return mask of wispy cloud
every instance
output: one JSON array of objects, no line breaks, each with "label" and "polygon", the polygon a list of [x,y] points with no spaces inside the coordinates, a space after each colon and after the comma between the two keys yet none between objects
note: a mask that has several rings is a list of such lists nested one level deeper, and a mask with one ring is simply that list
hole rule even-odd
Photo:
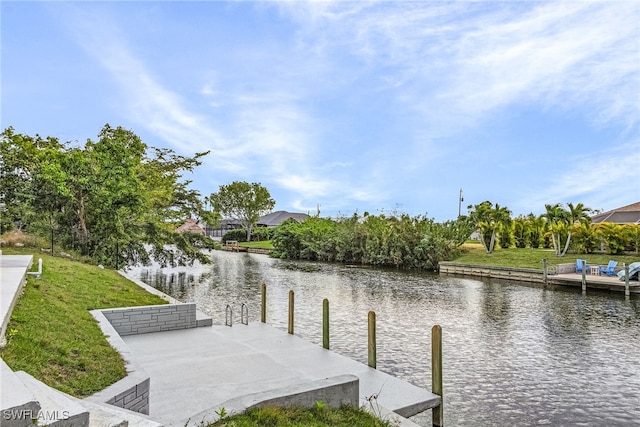
[{"label": "wispy cloud", "polygon": [[[637,2],[514,2],[510,3],[426,2],[422,3],[388,2],[346,3],[342,2],[314,3],[304,5],[285,3],[281,6],[307,27],[302,33],[305,44],[318,43],[317,51],[329,55],[346,48],[361,58],[364,66],[371,63],[390,67],[388,74],[377,83],[400,89],[397,97],[426,116],[438,119],[454,115],[475,122],[497,109],[524,102],[550,108],[570,109],[590,105],[595,114],[589,114],[589,120],[600,123],[615,121],[632,125],[640,119],[637,112],[638,75],[637,58],[639,47],[637,32],[640,9]],[[451,131],[450,120],[444,124]]]},{"label": "wispy cloud", "polygon": [[99,13],[81,8],[70,7],[65,9],[65,19],[69,21],[68,28],[75,35],[77,43],[105,69],[120,88],[120,98],[127,101],[120,106],[137,123],[166,141],[179,151],[205,150],[211,148],[222,151],[229,146],[229,142],[208,125],[204,116],[189,110],[181,96],[162,86],[152,72],[144,62],[135,56],[116,20],[106,10]]},{"label": "wispy cloud", "polygon": [[305,142],[307,138],[301,127],[307,122],[301,111],[296,108],[294,99],[284,93],[240,93],[224,94],[230,97],[221,102],[223,94],[214,85],[204,83],[199,93],[217,107],[223,105],[233,111],[229,120],[222,124],[214,114],[196,110],[178,93],[163,85],[144,61],[134,55],[132,47],[115,20],[107,13],[95,14],[74,10],[75,18],[69,27],[74,29],[78,43],[106,69],[120,88],[122,98],[128,101],[123,105],[132,120],[181,152],[212,150],[213,154],[209,161],[212,168],[232,173],[250,175],[251,168],[258,168],[267,175],[276,176],[284,172],[306,167]]},{"label": "wispy cloud", "polygon": [[[400,189],[427,180],[441,186],[442,169],[432,166],[469,155],[468,146],[456,139],[517,108],[572,115],[593,126],[635,129],[640,121],[638,53],[640,49],[637,25],[640,14],[638,2],[373,2],[277,2],[246,5],[268,11],[279,10],[278,17],[290,25],[288,36],[276,41],[255,40],[231,48],[227,61],[202,60],[184,65],[195,69],[190,93],[183,90],[139,51],[133,29],[121,27],[106,5],[102,14],[91,8],[69,6],[64,16],[78,43],[106,70],[119,87],[127,117],[181,153],[212,149],[207,170],[227,178],[264,181],[286,192],[289,206],[315,207],[318,202],[330,208],[354,207],[361,203],[383,207],[395,202]],[[583,160],[589,167],[568,165],[559,182],[544,189],[544,201],[596,194],[605,184],[637,178],[637,174],[622,171],[610,160],[599,162],[600,151]],[[532,169],[523,155],[517,168],[506,156],[498,159],[505,173]],[[601,177],[588,186],[576,185],[593,175]],[[518,203],[544,205],[535,196]],[[194,28],[191,38],[197,39],[203,30]],[[621,154],[627,145],[617,144]]]},{"label": "wispy cloud", "polygon": [[620,145],[609,146],[604,149],[586,154],[579,154],[570,159],[555,159],[558,164],[558,173],[551,178],[549,184],[545,187],[532,188],[523,199],[515,201],[515,205],[521,208],[523,212],[529,210],[535,212],[540,211],[545,204],[550,203],[584,202],[586,206],[596,209],[607,207],[612,208],[622,206],[637,200],[640,195],[640,169],[631,165],[638,162],[638,141],[629,141]]}]

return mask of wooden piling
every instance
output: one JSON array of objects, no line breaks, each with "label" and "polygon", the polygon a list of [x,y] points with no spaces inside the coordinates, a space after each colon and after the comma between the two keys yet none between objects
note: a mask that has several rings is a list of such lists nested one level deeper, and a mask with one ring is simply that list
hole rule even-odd
[{"label": "wooden piling", "polygon": [[377,364],[376,360],[377,360],[376,333],[376,315],[374,311],[369,311],[368,316],[368,366],[376,369]]},{"label": "wooden piling", "polygon": [[630,296],[630,292],[629,281],[630,280],[629,273],[629,266],[627,265],[625,265],[625,270],[624,268],[625,274],[625,297],[629,297]]},{"label": "wooden piling", "polygon": [[325,298],[323,301],[323,348],[328,349],[330,348],[329,341],[329,301]]},{"label": "wooden piling", "polygon": [[261,313],[261,321],[262,323],[266,323],[266,284],[263,284],[262,287],[261,291],[262,295],[261,300],[262,298]]},{"label": "wooden piling", "polygon": [[545,259],[542,260],[543,268],[543,276],[544,286],[546,287],[548,284],[548,277],[547,260]]},{"label": "wooden piling", "polygon": [[432,425],[435,427],[444,427],[443,406],[444,408],[443,391],[442,364],[442,330],[440,325],[434,325],[432,328],[432,377],[432,393],[439,395],[441,399],[440,405],[432,409]]},{"label": "wooden piling", "polygon": [[585,293],[586,293],[587,288],[586,283],[586,261],[584,260],[582,260],[582,292]]},{"label": "wooden piling", "polygon": [[290,289],[289,294],[289,306],[288,327],[288,333],[293,335],[294,333],[294,291]]}]

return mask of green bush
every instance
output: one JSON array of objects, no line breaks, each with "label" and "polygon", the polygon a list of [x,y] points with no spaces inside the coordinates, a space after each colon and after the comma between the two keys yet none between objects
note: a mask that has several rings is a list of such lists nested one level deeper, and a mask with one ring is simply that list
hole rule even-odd
[{"label": "green bush", "polygon": [[222,242],[225,243],[230,240],[234,240],[240,242],[246,242],[247,240],[247,231],[241,228],[239,229],[234,229],[227,232],[225,234],[222,239]]},{"label": "green bush", "polygon": [[272,256],[283,258],[340,262],[385,267],[416,269],[436,269],[439,261],[452,259],[457,255],[459,247],[466,241],[472,230],[471,224],[465,220],[449,222],[441,224],[422,216],[412,217],[408,215],[377,216],[365,214],[362,218],[355,216],[336,220],[325,218],[311,217],[300,223],[293,221],[286,222],[277,228],[272,239],[274,249]]},{"label": "green bush", "polygon": [[274,234],[275,228],[271,227],[257,227],[252,230],[252,234],[251,239],[253,241],[264,241],[272,239]]}]

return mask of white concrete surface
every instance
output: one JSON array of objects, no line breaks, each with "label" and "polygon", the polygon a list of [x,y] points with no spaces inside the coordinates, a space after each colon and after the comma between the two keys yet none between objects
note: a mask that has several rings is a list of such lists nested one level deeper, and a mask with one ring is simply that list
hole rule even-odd
[{"label": "white concrete surface", "polygon": [[5,334],[12,310],[19,296],[26,277],[27,270],[31,267],[33,260],[33,255],[3,255],[0,255],[0,319],[1,323],[0,332],[0,347],[4,344]]},{"label": "white concrete surface", "polygon": [[209,424],[218,421],[222,410],[229,415],[239,414],[253,408],[268,407],[272,406],[279,407],[290,406],[294,407],[311,408],[315,407],[319,401],[323,402],[327,408],[337,409],[344,405],[358,406],[359,394],[359,378],[353,375],[343,375],[305,383],[301,383],[297,385],[250,394],[229,400],[219,405],[192,416],[186,427],[196,427]]},{"label": "white concrete surface", "polygon": [[423,389],[299,338],[260,322],[231,327],[218,326],[122,337],[136,361],[151,376],[150,417],[168,425],[185,425],[192,416],[229,400],[257,392],[287,387],[293,388],[301,383],[347,374],[356,375],[360,380],[359,389],[360,403],[364,404],[365,398],[379,392],[378,401],[380,405],[403,416],[410,416],[436,406],[440,401],[440,397]]},{"label": "white concrete surface", "polygon": [[0,424],[3,427],[10,427],[27,426],[31,424],[31,414],[38,414],[41,407],[33,393],[28,389],[2,359],[0,359]]},{"label": "white concrete surface", "polygon": [[62,427],[88,427],[90,417],[88,409],[73,398],[44,384],[25,372],[18,371],[14,373],[29,390],[35,395],[37,400],[41,407],[37,414],[37,423],[39,426]]}]

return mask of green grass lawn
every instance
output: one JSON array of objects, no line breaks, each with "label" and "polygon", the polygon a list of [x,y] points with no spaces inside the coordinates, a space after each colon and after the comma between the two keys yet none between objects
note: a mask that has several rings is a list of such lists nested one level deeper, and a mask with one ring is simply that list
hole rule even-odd
[{"label": "green grass lawn", "polygon": [[640,261],[640,255],[619,255],[597,254],[578,254],[568,253],[563,257],[557,257],[551,249],[523,249],[513,248],[503,249],[499,248],[490,254],[486,253],[481,243],[465,243],[463,246],[463,254],[453,261],[458,263],[499,266],[512,267],[535,268],[542,268],[542,259],[547,259],[548,266],[567,263],[576,263],[576,259],[586,259],[588,265],[606,265],[611,260],[618,261],[619,265]]},{"label": "green grass lawn", "polygon": [[[43,272],[39,279],[29,277],[23,293],[13,311],[6,335],[8,341],[6,347],[0,351],[0,355],[12,369],[25,371],[47,384],[69,394],[82,398],[101,390],[125,376],[126,372],[122,358],[109,344],[89,310],[129,306],[165,304],[165,300],[147,292],[111,269],[100,269],[94,266],[35,252],[34,265],[39,257],[43,259]],[[34,250],[3,248],[3,254],[32,254]]]},{"label": "green grass lawn", "polygon": [[281,427],[323,427],[328,426],[363,427],[384,427],[394,425],[387,421],[382,420],[359,408],[347,406],[337,409],[331,409],[320,406],[312,409],[290,408],[278,408],[268,407],[249,410],[241,414],[225,417],[206,427],[260,427],[264,426]]},{"label": "green grass lawn", "polygon": [[268,241],[247,242],[241,242],[240,241],[239,246],[252,248],[267,249],[273,249],[273,246],[271,240],[266,240]]}]

